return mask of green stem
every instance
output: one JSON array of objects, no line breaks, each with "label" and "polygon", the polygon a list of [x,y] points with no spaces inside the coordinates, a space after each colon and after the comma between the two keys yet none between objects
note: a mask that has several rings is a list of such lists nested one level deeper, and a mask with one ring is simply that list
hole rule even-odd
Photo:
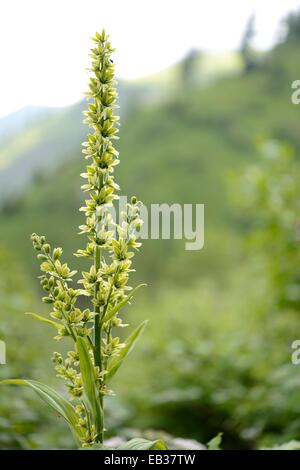
[{"label": "green stem", "polygon": [[[103,367],[102,366],[102,325],[101,308],[97,301],[95,304],[95,319],[94,342],[94,358],[95,366],[97,366],[101,372]],[[104,436],[104,418],[103,401],[103,397],[100,390],[99,394],[99,398],[101,413],[102,414],[99,426],[97,430],[97,439],[103,444]],[[100,246],[96,245],[94,256],[94,263],[97,273],[101,266],[101,261],[102,251]],[[94,300],[98,299],[101,289],[101,284],[99,280],[95,285]],[[99,187],[98,192],[100,193],[102,187],[104,182],[102,172],[99,178]],[[96,236],[97,237],[98,226],[101,221],[101,216],[97,215]]]},{"label": "green stem", "polygon": [[[95,314],[96,312],[95,321],[94,344],[94,356],[95,366],[99,367],[100,373],[103,369],[102,358],[102,323],[101,308],[96,301]],[[99,426],[99,429],[97,429],[98,440],[103,444],[104,436],[104,417],[103,398],[102,391],[99,391],[99,398],[101,413],[102,414]],[[94,263],[97,273],[101,266],[101,261],[102,251],[100,247],[96,245],[94,256]],[[101,284],[99,280],[95,285],[94,300],[96,300],[100,293],[101,289]],[[98,196],[104,184],[104,179],[103,174],[100,170],[99,179]],[[96,236],[97,238],[98,227],[101,220],[101,216],[96,215],[97,219],[96,228]],[[106,150],[106,145],[103,144],[100,148],[100,154]],[[104,115],[101,119],[100,126],[103,126],[104,122],[104,118],[106,113]],[[100,71],[104,70],[103,69],[103,57],[101,60]],[[95,101],[95,106],[98,107],[97,101]],[[101,97],[103,92],[101,89]]]},{"label": "green stem", "polygon": [[[101,344],[101,310],[100,306],[96,305],[95,310],[96,315],[95,318],[95,336],[94,340],[95,342],[94,357],[95,361],[95,365],[99,367],[101,372],[102,363]],[[95,250],[95,256],[94,261],[96,270],[99,271],[101,264],[101,250],[98,245]],[[100,282],[96,282],[95,288],[94,299],[96,300],[100,292]]]},{"label": "green stem", "polygon": [[[100,373],[102,370],[102,346],[101,342],[102,336],[101,313],[101,309],[100,306],[96,305],[95,309],[96,317],[95,315],[94,348],[94,356],[95,366],[99,367]],[[103,443],[104,433],[104,422],[103,403],[103,399],[100,391],[99,396],[100,406],[102,415],[99,426],[97,430],[97,435],[100,442]],[[101,263],[101,249],[98,245],[95,250],[95,255],[94,259],[95,267],[97,271],[100,269]],[[100,292],[100,282],[97,282],[95,286],[95,292],[94,294],[95,300]]]},{"label": "green stem", "polygon": [[[99,367],[100,371],[102,370],[101,335],[102,335],[101,312],[101,308],[97,301],[95,303],[95,322],[94,341],[95,345],[94,352],[95,365]],[[95,268],[97,272],[101,267],[101,261],[102,251],[99,245],[96,245],[94,256],[94,262]],[[99,280],[95,285],[94,298],[95,302],[100,293],[101,285]],[[99,177],[99,184],[98,193],[100,193],[102,187],[104,182],[102,172]],[[101,221],[101,215],[97,215],[96,233],[95,235],[97,239],[98,228]]]},{"label": "green stem", "polygon": [[109,292],[106,303],[104,307],[102,318],[103,320],[107,311],[112,293],[113,289],[117,274],[118,274],[119,270],[119,266],[118,266],[115,273],[113,278],[112,281]]},{"label": "green stem", "polygon": [[90,413],[84,401],[82,399],[81,402],[84,408],[87,420],[88,429],[91,434],[91,428]]}]

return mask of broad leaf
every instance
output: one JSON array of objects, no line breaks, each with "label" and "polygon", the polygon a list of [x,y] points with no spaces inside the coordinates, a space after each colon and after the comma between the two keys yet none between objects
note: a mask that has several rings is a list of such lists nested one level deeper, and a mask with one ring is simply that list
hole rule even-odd
[{"label": "broad leaf", "polygon": [[56,322],[44,317],[34,313],[28,312],[26,312],[25,315],[28,315],[42,322],[46,323],[50,325],[56,329],[62,328],[61,327],[62,325]]},{"label": "broad leaf", "polygon": [[165,443],[161,440],[150,441],[142,438],[135,438],[115,448],[108,447],[100,443],[95,443],[91,446],[83,449],[84,450],[111,450],[109,451],[118,450],[167,450]]},{"label": "broad leaf", "polygon": [[82,450],[106,450],[104,451],[111,450],[117,450],[110,447],[107,447],[99,442],[96,442],[90,446],[79,449]]},{"label": "broad leaf", "polygon": [[79,357],[82,380],[83,385],[94,419],[97,429],[100,429],[102,426],[102,412],[100,404],[99,393],[97,389],[96,381],[97,381],[95,369],[91,359],[87,345],[85,341],[82,337],[78,337],[77,342],[77,349]]},{"label": "broad leaf", "polygon": [[106,313],[103,320],[103,323],[107,322],[112,319],[115,315],[117,313],[121,310],[121,308],[125,306],[132,298],[134,295],[141,287],[146,286],[146,284],[140,284],[128,294],[126,298],[120,302]]},{"label": "broad leaf", "polygon": [[221,450],[221,448],[220,446],[222,442],[222,439],[223,433],[221,432],[207,443],[208,450]]},{"label": "broad leaf", "polygon": [[13,379],[9,379],[0,381],[0,384],[6,384],[19,385],[29,387],[33,389],[42,400],[67,421],[72,432],[77,441],[80,442],[80,438],[83,437],[83,431],[78,425],[77,427],[78,418],[72,405],[63,397],[54,390],[46,385],[42,383],[33,380]]},{"label": "broad leaf", "polygon": [[149,441],[145,439],[141,438],[135,438],[118,447],[117,450],[167,450],[167,448],[165,444],[162,440]]},{"label": "broad leaf", "polygon": [[264,448],[260,450],[300,450],[300,441],[293,440],[279,445],[275,445],[274,447],[268,448]]},{"label": "broad leaf", "polygon": [[106,376],[108,378],[112,378],[115,374],[121,365],[124,360],[134,347],[137,341],[142,334],[149,320],[145,320],[145,321],[141,323],[125,341],[125,346],[120,351],[119,355],[111,360],[108,367],[108,372]]}]

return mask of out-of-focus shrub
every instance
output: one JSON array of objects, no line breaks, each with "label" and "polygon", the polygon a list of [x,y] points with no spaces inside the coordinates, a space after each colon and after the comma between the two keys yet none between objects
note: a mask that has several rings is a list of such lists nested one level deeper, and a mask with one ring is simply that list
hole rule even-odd
[{"label": "out-of-focus shrub", "polygon": [[194,438],[201,442],[206,442],[219,431],[224,431],[224,446],[228,448],[257,448],[300,438],[300,373],[291,362],[291,344],[299,335],[299,242],[297,238],[297,226],[299,203],[298,165],[289,149],[274,142],[268,144],[262,160],[248,168],[241,183],[246,195],[242,215],[247,219],[244,249],[241,254],[240,263],[221,281],[198,280],[199,284],[190,288],[162,288],[157,298],[151,299],[146,309],[151,320],[148,335],[148,342],[140,359],[140,367],[125,371],[131,385],[128,400],[131,424],[144,428],[151,427],[164,429],[175,435]]}]

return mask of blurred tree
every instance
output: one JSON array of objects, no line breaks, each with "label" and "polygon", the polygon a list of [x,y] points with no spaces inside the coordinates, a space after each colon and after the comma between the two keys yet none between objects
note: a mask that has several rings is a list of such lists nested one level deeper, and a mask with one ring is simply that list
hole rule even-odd
[{"label": "blurred tree", "polygon": [[293,12],[288,15],[284,21],[285,33],[285,39],[284,37],[285,42],[300,42],[300,10],[296,11],[298,12]]},{"label": "blurred tree", "polygon": [[245,30],[242,37],[240,51],[244,64],[244,69],[246,73],[250,72],[256,67],[257,63],[257,58],[254,50],[252,44],[253,39],[255,35],[255,16],[253,13],[249,18],[247,22]]},{"label": "blurred tree", "polygon": [[199,58],[201,57],[201,52],[195,49],[191,49],[183,59],[180,66],[181,68],[181,79],[182,83],[184,86],[188,86],[192,84],[196,81],[197,77],[198,69],[197,71]]},{"label": "blurred tree", "polygon": [[298,312],[300,308],[300,214],[299,165],[295,158],[293,150],[289,145],[273,141],[269,141],[262,144],[261,161],[249,166],[245,174],[242,184],[246,197],[248,211],[246,216],[252,218],[252,227],[250,235],[254,255],[261,268],[261,275],[268,277],[273,288],[273,298],[279,308],[292,308]]}]

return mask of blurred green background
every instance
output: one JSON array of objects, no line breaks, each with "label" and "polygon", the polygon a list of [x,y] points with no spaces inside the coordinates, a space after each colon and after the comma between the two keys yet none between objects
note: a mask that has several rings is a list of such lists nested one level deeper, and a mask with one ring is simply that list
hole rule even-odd
[{"label": "blurred green background", "polygon": [[[291,363],[291,343],[300,336],[299,156],[300,152],[300,108],[291,104],[291,83],[300,76],[300,14],[288,17],[286,36],[267,53],[258,53],[252,48],[248,25],[239,52],[215,55],[193,50],[181,61],[167,70],[148,79],[119,83],[121,114],[120,150],[121,164],[117,169],[117,178],[125,195],[135,195],[145,203],[205,203],[205,248],[200,251],[184,251],[184,241],[147,240],[137,258],[134,283],[145,282],[150,286],[139,294],[126,314],[133,325],[149,317],[149,326],[139,346],[130,357],[114,384],[118,397],[109,399],[107,406],[109,435],[126,433],[130,429],[163,431],[178,437],[191,438],[204,443],[223,430],[223,448],[254,449],[300,438],[300,370]],[[0,366],[0,377],[28,377],[54,384],[55,378],[49,354],[59,346],[51,340],[51,331],[22,315],[26,311],[44,312],[39,299],[38,266],[28,238],[33,231],[46,235],[54,246],[61,246],[71,267],[79,263],[71,254],[84,242],[76,233],[82,218],[78,210],[82,200],[80,174],[86,165],[80,151],[86,130],[81,122],[85,101],[64,109],[26,108],[0,121],[0,337],[7,343],[7,366]],[[19,389],[2,387],[0,393],[0,448],[65,448],[73,445],[64,423],[45,409],[31,394]]]}]

